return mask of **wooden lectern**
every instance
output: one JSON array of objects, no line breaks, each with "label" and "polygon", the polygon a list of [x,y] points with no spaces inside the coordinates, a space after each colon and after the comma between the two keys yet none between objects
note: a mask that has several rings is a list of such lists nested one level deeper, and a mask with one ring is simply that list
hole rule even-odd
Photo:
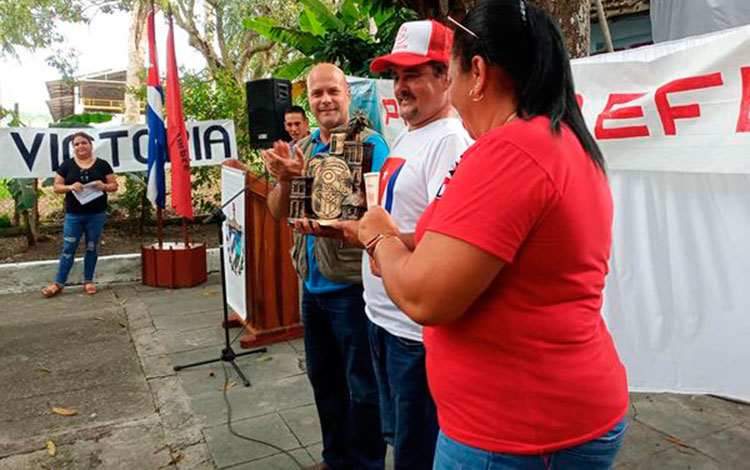
[{"label": "wooden lectern", "polygon": [[273,188],[273,184],[266,179],[247,172],[245,181],[251,186],[245,193],[245,224],[247,235],[246,252],[247,268],[246,293],[247,317],[243,322],[237,314],[231,315],[234,320],[239,320],[247,332],[240,340],[241,347],[250,348],[281,341],[303,337],[303,328],[300,318],[300,298],[298,277],[292,265],[289,251],[293,243],[293,230],[285,220],[275,220],[267,208],[267,195]]}]

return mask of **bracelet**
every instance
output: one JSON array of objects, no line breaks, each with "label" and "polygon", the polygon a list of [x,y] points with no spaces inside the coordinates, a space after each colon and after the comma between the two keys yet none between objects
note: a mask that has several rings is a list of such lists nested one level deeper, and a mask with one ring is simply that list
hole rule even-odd
[{"label": "bracelet", "polygon": [[394,233],[379,233],[365,244],[365,249],[370,257],[374,257],[374,252],[378,244],[385,239],[390,238],[398,237],[398,234]]}]

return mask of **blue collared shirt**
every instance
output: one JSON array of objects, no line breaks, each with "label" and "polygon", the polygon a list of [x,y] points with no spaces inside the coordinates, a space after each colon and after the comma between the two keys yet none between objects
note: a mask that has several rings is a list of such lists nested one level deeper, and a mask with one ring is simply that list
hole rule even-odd
[{"label": "blue collared shirt", "polygon": [[[314,294],[320,294],[334,292],[351,286],[351,284],[338,282],[333,281],[325,277],[320,273],[317,262],[314,256],[314,235],[307,235],[306,239],[308,266],[308,278],[303,281],[308,291]],[[365,139],[365,143],[374,145],[372,160],[372,171],[378,171],[384,162],[389,152],[387,144],[383,138],[379,134],[375,134]],[[329,144],[325,143],[320,140],[320,128],[312,132],[311,139],[314,145],[310,156],[316,156],[317,154],[329,151]]]}]

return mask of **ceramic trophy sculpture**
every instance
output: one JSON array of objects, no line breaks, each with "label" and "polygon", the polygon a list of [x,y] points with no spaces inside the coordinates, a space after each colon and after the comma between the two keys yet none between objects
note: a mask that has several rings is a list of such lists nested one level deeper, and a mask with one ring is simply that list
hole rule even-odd
[{"label": "ceramic trophy sculpture", "polygon": [[309,159],[302,176],[292,179],[291,184],[289,220],[293,221],[297,219],[306,218],[317,221],[320,225],[327,225],[339,219],[356,220],[362,217],[367,209],[363,174],[371,170],[373,146],[363,142],[362,132],[368,123],[364,115],[356,115],[346,125],[335,129],[331,133],[329,153],[321,153]]}]

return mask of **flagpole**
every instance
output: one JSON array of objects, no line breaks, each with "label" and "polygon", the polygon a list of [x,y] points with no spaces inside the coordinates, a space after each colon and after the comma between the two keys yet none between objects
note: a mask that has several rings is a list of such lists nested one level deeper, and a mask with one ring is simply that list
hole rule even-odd
[{"label": "flagpole", "polygon": [[163,243],[163,228],[162,207],[157,206],[156,214],[157,218],[157,231],[158,245],[161,250]]},{"label": "flagpole", "polygon": [[189,229],[185,218],[183,218],[182,222],[183,226],[184,244],[186,248],[189,248],[190,246],[189,233]]},{"label": "flagpole", "polygon": [[[159,248],[161,249],[163,245],[163,219],[162,208],[157,205],[157,235]],[[155,4],[154,0],[150,1],[152,11],[155,17]]]}]

